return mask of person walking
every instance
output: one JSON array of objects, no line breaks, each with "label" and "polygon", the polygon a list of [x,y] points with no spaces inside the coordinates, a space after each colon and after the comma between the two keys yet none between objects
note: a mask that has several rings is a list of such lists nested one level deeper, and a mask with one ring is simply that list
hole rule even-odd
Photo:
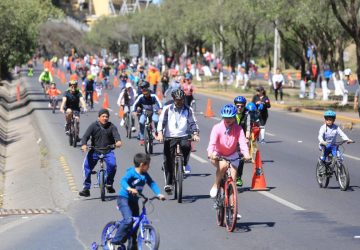
[{"label": "person walking", "polygon": [[277,68],[276,71],[277,72],[273,75],[272,80],[275,93],[275,99],[277,103],[278,101],[278,95],[280,92],[280,103],[282,104],[284,103],[283,98],[283,85],[285,81],[284,82],[284,77],[281,73],[281,72],[280,68]]}]

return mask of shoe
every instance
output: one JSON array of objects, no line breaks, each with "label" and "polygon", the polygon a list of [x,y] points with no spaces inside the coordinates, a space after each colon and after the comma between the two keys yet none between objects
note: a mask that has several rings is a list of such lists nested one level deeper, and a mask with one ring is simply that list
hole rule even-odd
[{"label": "shoe", "polygon": [[191,169],[190,165],[186,165],[185,167],[184,165],[184,173],[186,174],[190,174],[191,173]]},{"label": "shoe", "polygon": [[237,220],[240,220],[242,217],[240,214],[237,214]]},{"label": "shoe", "polygon": [[241,178],[239,177],[237,177],[236,181],[236,185],[241,187],[242,185],[243,187],[243,182]]},{"label": "shoe", "polygon": [[164,187],[164,191],[169,194],[170,192],[171,194],[172,189],[173,188],[169,185],[165,185]]},{"label": "shoe", "polygon": [[136,128],[134,127],[132,127],[131,130],[133,133],[136,132]]},{"label": "shoe", "polygon": [[266,143],[265,140],[261,140],[260,142],[261,144],[265,144]]},{"label": "shoe", "polygon": [[49,102],[48,107],[51,108],[51,104]]},{"label": "shoe", "polygon": [[81,196],[88,197],[90,196],[90,192],[89,189],[83,189],[83,190],[79,192],[80,197]]},{"label": "shoe", "polygon": [[140,146],[144,146],[145,142],[144,140],[140,140]]},{"label": "shoe", "polygon": [[71,134],[70,133],[70,130],[66,130],[65,133],[67,135]]},{"label": "shoe", "polygon": [[218,188],[216,187],[212,187],[210,191],[210,196],[211,198],[215,198],[217,196]]},{"label": "shoe", "polygon": [[115,190],[112,186],[108,186],[107,188],[107,192],[110,193],[115,193],[116,191]]}]

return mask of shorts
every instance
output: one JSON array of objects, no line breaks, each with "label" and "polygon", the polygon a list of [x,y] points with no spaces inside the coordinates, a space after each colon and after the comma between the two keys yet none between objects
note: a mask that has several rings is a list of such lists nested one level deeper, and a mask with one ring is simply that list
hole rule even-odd
[{"label": "shorts", "polygon": [[240,157],[239,153],[237,152],[236,152],[232,154],[227,156],[219,154],[218,152],[217,155],[217,156],[221,156],[228,159],[235,159],[237,160],[233,160],[231,163],[232,167],[236,169],[238,168],[240,161],[240,159],[236,159]]}]

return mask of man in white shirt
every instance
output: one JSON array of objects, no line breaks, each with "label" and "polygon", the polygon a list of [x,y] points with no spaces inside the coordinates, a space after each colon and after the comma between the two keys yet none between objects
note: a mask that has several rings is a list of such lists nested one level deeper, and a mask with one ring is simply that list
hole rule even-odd
[{"label": "man in white shirt", "polygon": [[284,103],[283,100],[283,90],[284,78],[279,68],[276,69],[276,74],[273,75],[272,80],[275,93],[275,99],[277,103],[278,101],[278,93],[280,93],[280,103]]}]

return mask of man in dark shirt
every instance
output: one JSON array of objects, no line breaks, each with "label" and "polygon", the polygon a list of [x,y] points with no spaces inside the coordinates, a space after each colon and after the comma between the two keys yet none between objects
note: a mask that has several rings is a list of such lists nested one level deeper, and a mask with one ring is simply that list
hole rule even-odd
[{"label": "man in dark shirt", "polygon": [[87,197],[90,196],[91,177],[91,173],[99,160],[99,156],[102,152],[105,155],[104,160],[106,164],[107,177],[106,182],[107,189],[108,193],[115,193],[115,189],[113,187],[114,178],[116,173],[116,158],[112,148],[107,148],[111,145],[115,145],[115,147],[120,147],[122,146],[120,135],[116,126],[109,121],[109,111],[106,109],[101,109],[98,114],[98,120],[90,125],[83,136],[81,143],[83,152],[86,152],[88,148],[87,143],[91,136],[91,146],[102,149],[91,149],[87,154],[85,158],[83,166],[84,176],[83,190],[78,195]]}]

